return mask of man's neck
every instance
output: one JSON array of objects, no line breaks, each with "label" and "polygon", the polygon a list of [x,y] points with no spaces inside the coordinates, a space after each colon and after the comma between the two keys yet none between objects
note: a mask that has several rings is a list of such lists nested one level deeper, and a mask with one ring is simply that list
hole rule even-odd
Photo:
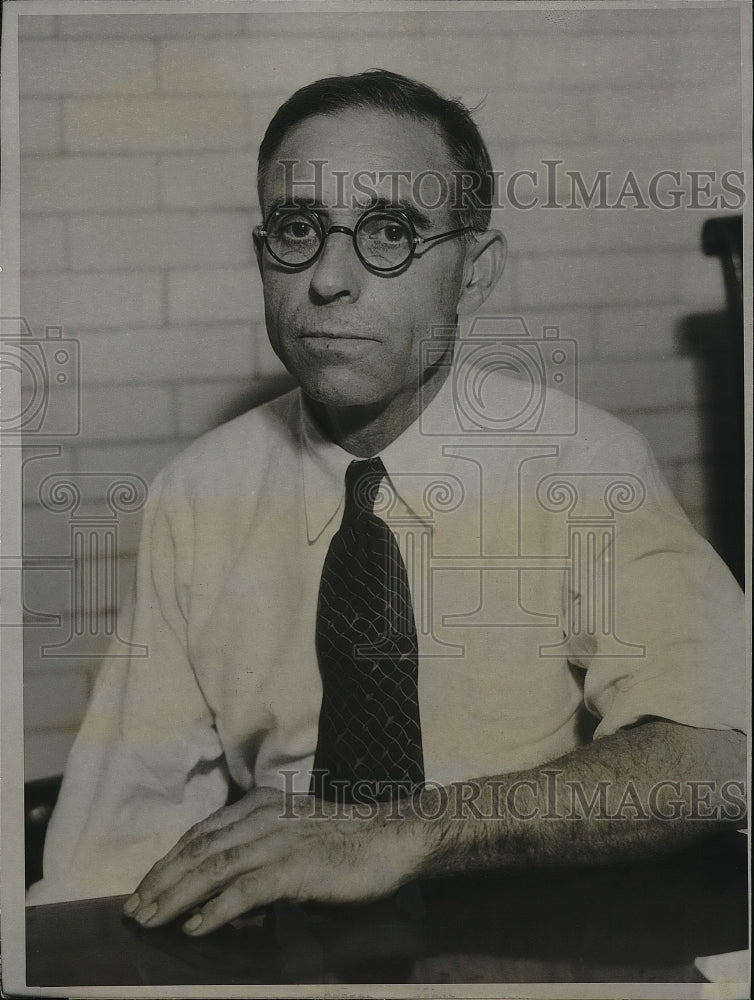
[{"label": "man's neck", "polygon": [[422,411],[435,397],[448,377],[449,367],[443,364],[431,370],[418,390],[394,397],[387,405],[334,408],[308,399],[310,410],[326,435],[347,452],[359,458],[368,458],[380,453],[418,419]]}]

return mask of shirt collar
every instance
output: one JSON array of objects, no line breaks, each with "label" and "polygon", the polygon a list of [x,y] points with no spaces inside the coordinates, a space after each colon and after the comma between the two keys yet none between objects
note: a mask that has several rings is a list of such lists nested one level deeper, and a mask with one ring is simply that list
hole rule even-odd
[{"label": "shirt collar", "polygon": [[[394,441],[379,453],[391,482],[399,497],[418,518],[431,524],[425,501],[428,477],[441,475],[448,469],[449,459],[443,454],[442,439],[422,432],[423,418],[431,415],[433,426],[452,405],[452,379],[450,376],[419,419],[413,423]],[[327,438],[311,414],[299,389],[299,420],[302,445],[303,486],[308,540],[314,542],[344,504],[346,468],[355,457]]]}]

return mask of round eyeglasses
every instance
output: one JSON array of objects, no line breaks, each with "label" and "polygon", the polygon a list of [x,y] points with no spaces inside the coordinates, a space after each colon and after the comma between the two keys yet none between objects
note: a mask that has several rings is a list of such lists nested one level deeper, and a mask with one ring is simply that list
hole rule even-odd
[{"label": "round eyeglasses", "polygon": [[351,236],[356,254],[364,266],[371,271],[384,274],[396,272],[407,267],[419,249],[472,230],[471,225],[426,237],[419,236],[411,220],[398,210],[370,209],[360,216],[354,228],[336,225],[326,228],[318,215],[312,210],[294,207],[279,207],[272,211],[262,227],[257,227],[254,232],[264,243],[271,256],[280,264],[291,269],[301,269],[313,263],[321,253],[328,237],[333,233],[341,233]]}]

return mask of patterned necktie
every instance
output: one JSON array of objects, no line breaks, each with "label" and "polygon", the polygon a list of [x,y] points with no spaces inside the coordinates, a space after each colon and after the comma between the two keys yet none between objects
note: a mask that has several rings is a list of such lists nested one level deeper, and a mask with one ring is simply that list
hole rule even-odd
[{"label": "patterned necktie", "polygon": [[317,609],[316,650],[324,687],[311,789],[321,798],[349,802],[388,801],[424,783],[424,771],[418,699],[418,645],[406,569],[394,535],[385,522],[372,512],[386,470],[380,458],[352,462],[346,471],[346,502],[342,523],[331,542],[323,568]]}]

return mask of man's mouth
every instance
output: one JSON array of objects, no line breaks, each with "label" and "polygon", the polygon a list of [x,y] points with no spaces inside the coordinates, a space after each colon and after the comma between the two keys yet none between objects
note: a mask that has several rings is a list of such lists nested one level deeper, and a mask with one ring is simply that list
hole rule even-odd
[{"label": "man's mouth", "polygon": [[316,330],[314,331],[306,331],[301,335],[302,339],[314,339],[338,341],[343,340],[372,341],[376,341],[377,338],[367,334],[356,333],[350,330],[346,331],[336,331],[328,330],[326,331]]}]

